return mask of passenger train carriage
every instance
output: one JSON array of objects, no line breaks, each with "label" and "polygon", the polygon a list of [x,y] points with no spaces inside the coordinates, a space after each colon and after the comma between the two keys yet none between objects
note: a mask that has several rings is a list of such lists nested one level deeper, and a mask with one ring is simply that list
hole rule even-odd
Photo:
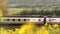
[{"label": "passenger train carriage", "polygon": [[21,24],[30,22],[38,24],[43,24],[47,23],[52,24],[56,23],[60,24],[60,16],[51,16],[43,17],[45,16],[40,16],[36,15],[38,16],[6,16],[2,17],[0,21],[1,23],[0,24]]},{"label": "passenger train carriage", "polygon": [[10,24],[21,24],[31,22],[39,24],[43,24],[44,23],[44,19],[43,16],[5,16],[1,18],[1,22],[7,24],[5,23]]},{"label": "passenger train carriage", "polygon": [[60,24],[60,16],[56,16],[52,17],[47,17],[46,20],[47,23],[54,24],[55,23]]}]

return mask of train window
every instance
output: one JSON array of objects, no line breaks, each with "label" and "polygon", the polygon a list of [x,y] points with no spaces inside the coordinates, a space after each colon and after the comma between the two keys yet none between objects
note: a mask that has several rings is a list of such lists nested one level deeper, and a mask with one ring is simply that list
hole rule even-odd
[{"label": "train window", "polygon": [[48,20],[51,21],[51,19]]},{"label": "train window", "polygon": [[30,20],[29,18],[28,21]]},{"label": "train window", "polygon": [[26,21],[26,19],[23,20]]},{"label": "train window", "polygon": [[51,19],[54,20],[56,19]]},{"label": "train window", "polygon": [[41,19],[38,20],[41,21]]},{"label": "train window", "polygon": [[57,19],[52,19],[55,20]]},{"label": "train window", "polygon": [[14,21],[15,21],[15,19],[11,19]]},{"label": "train window", "polygon": [[17,20],[20,21],[20,19]]},{"label": "train window", "polygon": [[9,19],[6,20],[9,21]]},{"label": "train window", "polygon": [[7,19],[3,19],[3,21],[9,21]]},{"label": "train window", "polygon": [[29,21],[29,19],[26,19],[26,21]]}]

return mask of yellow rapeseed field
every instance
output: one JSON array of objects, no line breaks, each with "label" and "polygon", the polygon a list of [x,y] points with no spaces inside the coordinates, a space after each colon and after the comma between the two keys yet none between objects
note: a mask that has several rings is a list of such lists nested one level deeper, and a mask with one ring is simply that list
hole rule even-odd
[{"label": "yellow rapeseed field", "polygon": [[35,24],[31,22],[27,22],[29,23],[24,24],[20,27],[19,28],[15,28],[15,31],[14,31],[10,29],[6,29],[2,27],[0,29],[0,34],[60,34],[60,28],[58,26],[60,25],[56,24],[51,25],[46,23],[46,24],[40,27],[41,26],[38,26]]}]

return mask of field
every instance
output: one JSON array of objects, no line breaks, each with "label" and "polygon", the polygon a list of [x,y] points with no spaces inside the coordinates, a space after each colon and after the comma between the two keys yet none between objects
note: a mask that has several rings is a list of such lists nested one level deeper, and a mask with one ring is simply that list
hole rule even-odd
[{"label": "field", "polygon": [[[11,26],[8,25],[4,26],[0,26],[0,34],[56,34],[60,34],[60,28],[58,24],[55,24],[51,25],[46,23],[45,25],[41,26],[40,25],[38,26],[35,24],[31,22],[29,22],[20,26],[13,26],[9,25]],[[13,29],[13,27],[14,27],[14,28]],[[4,32],[5,33],[3,33],[3,32]]]},{"label": "field", "polygon": [[21,12],[23,10],[30,10],[32,9],[28,9],[20,8],[8,8],[7,11],[8,9],[8,13],[6,14],[11,15]]},{"label": "field", "polygon": [[[31,11],[33,9],[31,8],[8,8],[7,11],[7,15],[11,15],[9,16],[14,15],[18,13],[19,13],[24,10],[27,10]],[[36,10],[41,10],[37,8]],[[28,12],[29,11],[27,11],[27,12]]]}]

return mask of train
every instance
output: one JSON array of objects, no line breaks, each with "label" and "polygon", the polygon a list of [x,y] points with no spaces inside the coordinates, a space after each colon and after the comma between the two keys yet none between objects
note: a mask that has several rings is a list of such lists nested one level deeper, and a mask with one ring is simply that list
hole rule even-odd
[{"label": "train", "polygon": [[38,15],[36,16],[32,15],[34,16],[5,16],[0,19],[0,23],[1,22],[0,24],[18,24],[22,24],[30,22],[38,24],[43,24],[47,23],[52,24],[56,23],[59,24],[60,22],[60,17],[58,16],[42,16]]}]

